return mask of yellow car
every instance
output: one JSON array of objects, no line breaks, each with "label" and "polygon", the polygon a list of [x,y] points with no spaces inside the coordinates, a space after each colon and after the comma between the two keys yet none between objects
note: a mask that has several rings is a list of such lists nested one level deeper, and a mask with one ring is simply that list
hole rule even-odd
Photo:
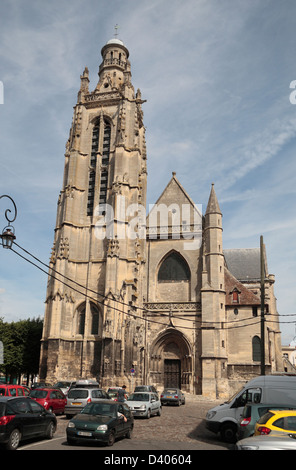
[{"label": "yellow car", "polygon": [[277,431],[291,433],[296,433],[296,410],[270,410],[259,419],[255,425],[255,429],[254,436],[262,435],[266,435],[273,431]]}]

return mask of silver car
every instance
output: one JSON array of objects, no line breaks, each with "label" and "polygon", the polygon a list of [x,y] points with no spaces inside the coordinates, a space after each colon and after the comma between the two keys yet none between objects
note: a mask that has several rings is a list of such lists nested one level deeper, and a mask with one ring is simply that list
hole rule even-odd
[{"label": "silver car", "polygon": [[174,404],[179,406],[181,405],[185,405],[185,395],[180,389],[172,387],[170,388],[165,388],[161,394],[161,401],[162,405],[167,404]]},{"label": "silver car", "polygon": [[128,398],[126,402],[135,417],[145,417],[149,419],[152,415],[156,415],[161,416],[162,406],[160,400],[157,394],[149,392],[137,392],[131,394]]},{"label": "silver car", "polygon": [[260,435],[246,438],[239,441],[235,444],[235,450],[296,450],[296,434],[273,431],[267,435]]},{"label": "silver car", "polygon": [[67,403],[65,407],[65,413],[67,418],[71,418],[78,413],[89,403],[93,402],[97,402],[103,399],[110,399],[110,398],[107,392],[101,389],[97,388],[90,388],[85,387],[81,388],[73,388],[69,390],[67,397]]}]

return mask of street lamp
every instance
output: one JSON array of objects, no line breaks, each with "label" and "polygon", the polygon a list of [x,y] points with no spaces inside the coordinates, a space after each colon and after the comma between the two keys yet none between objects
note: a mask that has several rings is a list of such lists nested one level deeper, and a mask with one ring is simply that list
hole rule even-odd
[{"label": "street lamp", "polygon": [[10,249],[16,237],[15,234],[14,227],[10,224],[16,219],[17,215],[17,209],[14,201],[10,196],[6,195],[2,195],[0,198],[1,199],[5,197],[9,199],[12,203],[14,208],[14,217],[10,218],[9,213],[11,213],[11,209],[6,209],[5,213],[5,217],[8,222],[8,224],[3,230],[1,236],[0,236],[3,248]]}]

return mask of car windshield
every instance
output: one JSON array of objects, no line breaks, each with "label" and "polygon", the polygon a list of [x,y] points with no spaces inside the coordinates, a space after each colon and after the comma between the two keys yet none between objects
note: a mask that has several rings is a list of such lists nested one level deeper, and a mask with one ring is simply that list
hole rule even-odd
[{"label": "car windshield", "polygon": [[71,389],[69,393],[68,394],[68,398],[74,399],[79,398],[83,399],[88,397],[88,390],[86,389]]},{"label": "car windshield", "polygon": [[138,386],[135,388],[135,392],[144,392],[148,390],[149,390],[147,386]]},{"label": "car windshield", "polygon": [[166,389],[165,388],[164,393],[169,394],[176,394],[178,393],[176,389]]},{"label": "car windshield", "polygon": [[145,401],[145,402],[149,401],[149,394],[145,393],[133,393],[128,397],[128,401]]},{"label": "car windshield", "polygon": [[70,386],[70,382],[57,382],[54,386],[54,387],[61,388],[68,387]]},{"label": "car windshield", "polygon": [[40,390],[36,389],[31,391],[30,396],[32,398],[45,398],[47,397],[47,393],[49,393],[45,390]]},{"label": "car windshield", "polygon": [[114,417],[116,416],[116,405],[107,403],[89,403],[91,404],[87,404],[81,412],[81,414],[96,415],[102,415]]}]

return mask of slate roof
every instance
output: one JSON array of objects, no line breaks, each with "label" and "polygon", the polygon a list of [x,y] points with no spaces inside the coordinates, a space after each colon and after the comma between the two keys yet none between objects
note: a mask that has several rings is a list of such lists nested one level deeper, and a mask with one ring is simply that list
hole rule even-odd
[{"label": "slate roof", "polygon": [[[230,272],[234,277],[240,281],[257,281],[261,279],[260,260],[260,248],[251,248],[249,249],[227,249],[223,250],[224,254],[225,262],[226,266]],[[265,265],[266,272],[267,270]]]}]

